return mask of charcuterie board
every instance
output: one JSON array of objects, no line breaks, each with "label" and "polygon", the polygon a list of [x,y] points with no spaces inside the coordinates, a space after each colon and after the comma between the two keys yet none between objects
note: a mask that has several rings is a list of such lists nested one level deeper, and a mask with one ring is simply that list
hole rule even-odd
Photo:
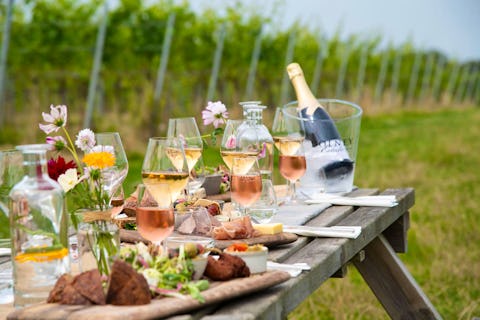
[{"label": "charcuterie board", "polygon": [[[250,245],[261,244],[268,247],[274,247],[279,245],[291,243],[297,240],[297,235],[290,233],[283,232],[278,234],[270,235],[264,235],[256,237],[244,239],[228,240],[215,240],[215,248],[223,249],[235,242],[244,242]],[[133,243],[142,241],[148,243],[148,240],[146,240],[136,231],[132,230],[128,230],[120,229],[120,235],[121,241],[126,242]]]},{"label": "charcuterie board", "polygon": [[170,297],[152,300],[151,304],[136,306],[116,306],[112,305],[98,306],[82,306],[51,304],[44,303],[13,311],[8,315],[7,319],[101,319],[147,319],[160,318],[180,314],[185,314],[206,306],[266,289],[286,281],[291,277],[288,273],[281,271],[268,271],[264,273],[253,275],[247,278],[239,278],[223,282],[212,282],[210,288],[202,293],[205,299],[205,303],[200,303],[192,298],[188,297],[184,299]]}]

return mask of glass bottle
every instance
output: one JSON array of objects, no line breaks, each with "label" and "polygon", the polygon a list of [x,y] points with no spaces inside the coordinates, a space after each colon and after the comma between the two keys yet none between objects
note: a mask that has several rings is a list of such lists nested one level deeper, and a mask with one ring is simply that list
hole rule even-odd
[{"label": "glass bottle", "polygon": [[[246,102],[240,102],[240,104],[243,108],[244,122],[241,126],[247,126],[254,127],[257,134],[260,151],[258,155],[258,162],[262,178],[263,179],[271,179],[273,170],[273,139],[267,127],[263,123],[263,111],[267,106],[260,105],[261,101],[248,101]],[[243,128],[239,128],[240,131]]]},{"label": "glass bottle", "polygon": [[25,174],[22,180],[15,185],[10,192],[10,225],[12,245],[12,256],[14,287],[14,307],[21,307],[40,302],[45,302],[51,289],[61,275],[70,271],[67,231],[68,225],[63,190],[59,184],[48,176],[47,169],[46,153],[52,146],[44,144],[24,145],[16,147],[23,153],[23,163]]}]

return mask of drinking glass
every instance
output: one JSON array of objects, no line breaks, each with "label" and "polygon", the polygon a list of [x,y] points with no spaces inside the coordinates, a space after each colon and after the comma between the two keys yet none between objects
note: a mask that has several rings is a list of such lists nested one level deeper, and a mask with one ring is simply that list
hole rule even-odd
[{"label": "drinking glass", "polygon": [[203,158],[201,155],[197,160],[195,164],[190,170],[189,175],[188,190],[189,194],[193,195],[199,189],[200,189],[205,181],[206,177],[206,172],[204,163]]},{"label": "drinking glass", "polygon": [[2,239],[2,243],[9,246],[10,239],[9,220],[8,205],[9,193],[11,189],[16,183],[20,181],[24,174],[22,151],[11,149],[13,150],[8,150],[0,151],[0,212],[1,210],[0,219],[0,239]]},{"label": "drinking glass", "polygon": [[112,200],[113,204],[123,201],[123,191],[122,184],[128,173],[128,161],[126,155],[120,136],[118,132],[107,132],[103,133],[96,133],[95,136],[97,149],[99,146],[104,151],[113,151],[115,158],[115,165],[102,171],[104,182],[104,186]]},{"label": "drinking glass", "polygon": [[[24,177],[23,158],[21,151],[12,149],[0,151],[0,235],[0,251],[5,251],[7,254],[10,250],[11,244],[10,236],[8,204],[9,198],[9,193],[12,187]],[[0,270],[0,304],[12,303],[14,299],[13,290],[12,268],[5,268],[4,270]]]},{"label": "drinking glass", "polygon": [[247,213],[247,209],[260,198],[262,190],[262,181],[260,171],[257,160],[257,156],[247,156],[245,157],[235,157],[233,160],[231,172],[231,196],[234,201],[241,206],[241,212],[244,217]]},{"label": "drinking glass", "polygon": [[[170,197],[166,197],[156,204],[152,201],[151,201],[148,187],[144,184],[140,184],[137,188],[137,201],[136,218],[137,228],[142,237],[152,242],[158,248],[162,248],[161,254],[164,255],[169,255],[168,254],[165,244],[165,240],[173,231],[175,223],[174,208],[173,210],[172,202],[168,200]],[[167,196],[170,192],[169,185],[166,183],[158,183],[155,187],[156,191],[161,191]]]},{"label": "drinking glass", "polygon": [[226,166],[231,170],[232,166],[233,158],[240,155],[240,153],[237,149],[237,143],[236,143],[238,127],[243,123],[243,120],[237,120],[229,119],[226,124],[222,138],[220,150],[221,156]]},{"label": "drinking glass", "polygon": [[269,223],[276,214],[278,210],[278,204],[276,195],[272,181],[269,179],[262,179],[262,190],[261,194],[259,198],[248,210],[248,214],[252,219],[256,223]]},{"label": "drinking glass", "polygon": [[195,118],[191,117],[186,117],[184,118],[173,118],[169,119],[167,135],[170,138],[177,138],[182,143],[190,175],[188,186],[189,193],[193,193],[200,188],[204,181],[204,168],[202,171],[203,164],[203,160],[201,165],[197,166],[198,163],[202,155],[203,147],[203,143]]},{"label": "drinking glass", "polygon": [[[149,139],[146,153],[142,167],[142,179],[144,183],[153,197],[160,205],[165,206],[165,203],[175,202],[180,196],[187,185],[189,177],[189,172],[182,144],[181,144],[177,138],[153,137]],[[165,193],[165,188],[161,185],[166,183],[169,187],[169,193]]]},{"label": "drinking glass", "polygon": [[286,204],[294,204],[299,202],[296,193],[296,183],[298,179],[303,176],[306,170],[306,161],[303,146],[303,138],[296,138],[287,137],[283,138],[280,138],[276,144],[277,148],[279,151],[279,170],[282,176],[289,181]]}]

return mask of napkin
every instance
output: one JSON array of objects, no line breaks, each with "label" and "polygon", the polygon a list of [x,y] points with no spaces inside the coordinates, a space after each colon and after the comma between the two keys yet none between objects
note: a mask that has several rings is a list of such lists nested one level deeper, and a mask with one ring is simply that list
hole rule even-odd
[{"label": "napkin", "polygon": [[276,270],[285,271],[289,273],[291,277],[297,277],[304,270],[309,270],[312,268],[306,263],[302,263],[288,264],[278,263],[271,261],[267,261],[267,270]]},{"label": "napkin", "polygon": [[283,231],[293,233],[299,235],[311,237],[330,237],[347,238],[356,239],[360,235],[361,231],[361,226],[343,226],[321,227],[299,226],[284,226]]},{"label": "napkin", "polygon": [[11,249],[9,248],[0,248],[0,256],[7,256],[11,255]]},{"label": "napkin", "polygon": [[398,204],[394,195],[385,195],[363,196],[353,197],[332,195],[324,194],[320,194],[322,195],[317,195],[305,201],[305,203],[311,204],[328,203],[336,205],[366,206],[394,207]]},{"label": "napkin", "polygon": [[318,215],[332,205],[329,203],[319,203],[321,204],[307,205],[303,204],[293,205],[284,205],[279,207],[277,212],[270,222],[273,223],[281,223],[285,225],[302,225]]}]

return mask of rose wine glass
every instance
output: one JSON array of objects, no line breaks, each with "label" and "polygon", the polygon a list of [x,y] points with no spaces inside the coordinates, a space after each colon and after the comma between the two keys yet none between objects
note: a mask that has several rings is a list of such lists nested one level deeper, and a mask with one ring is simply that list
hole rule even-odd
[{"label": "rose wine glass", "polygon": [[[182,145],[177,138],[151,137],[149,141],[146,153],[142,167],[142,180],[153,197],[161,206],[165,207],[166,203],[175,202],[183,192],[187,185],[189,177],[189,172]],[[169,187],[169,193],[165,193],[165,188],[161,185],[166,183]]]},{"label": "rose wine glass", "polygon": [[197,165],[202,155],[203,149],[203,142],[195,118],[191,117],[186,117],[184,118],[173,118],[169,119],[168,130],[167,136],[170,138],[177,138],[183,146],[186,160],[190,175],[188,186],[189,193],[193,193],[201,187],[205,179],[201,166],[204,164]]},{"label": "rose wine glass", "polygon": [[284,138],[280,138],[276,144],[277,148],[279,151],[279,170],[282,176],[289,181],[286,204],[295,204],[299,202],[296,193],[296,181],[305,174],[306,168],[306,160],[303,145],[303,138],[296,138],[286,137]]},{"label": "rose wine glass", "polygon": [[[137,188],[137,201],[136,218],[137,228],[142,237],[150,241],[158,248],[162,248],[161,254],[168,257],[168,252],[165,245],[165,239],[173,232],[175,224],[174,210],[169,196],[166,196],[160,203],[156,202],[150,194],[146,185],[140,184]],[[165,195],[169,195],[170,193],[169,185],[166,183],[160,183],[155,186],[157,191],[162,191]]]},{"label": "rose wine glass", "polygon": [[231,196],[234,201],[241,206],[241,212],[243,216],[245,216],[249,207],[253,204],[260,198],[262,191],[262,180],[257,160],[257,156],[237,157],[233,159],[231,173]]}]

